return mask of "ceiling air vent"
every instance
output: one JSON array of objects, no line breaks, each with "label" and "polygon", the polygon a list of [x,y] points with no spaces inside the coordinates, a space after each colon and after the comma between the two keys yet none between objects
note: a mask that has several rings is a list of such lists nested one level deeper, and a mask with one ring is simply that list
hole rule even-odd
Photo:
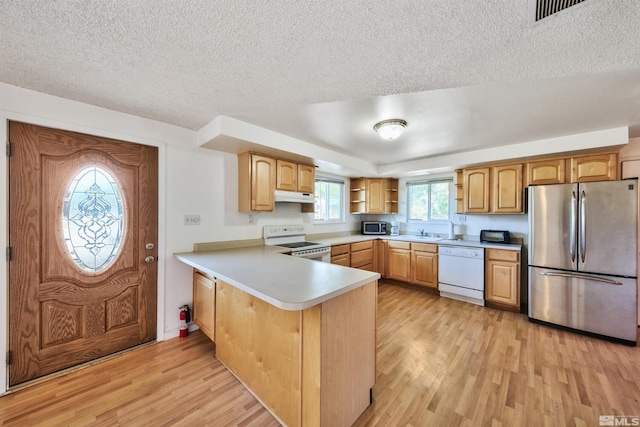
[{"label": "ceiling air vent", "polygon": [[529,11],[532,22],[536,22],[553,15],[566,9],[584,2],[588,0],[529,0]]}]

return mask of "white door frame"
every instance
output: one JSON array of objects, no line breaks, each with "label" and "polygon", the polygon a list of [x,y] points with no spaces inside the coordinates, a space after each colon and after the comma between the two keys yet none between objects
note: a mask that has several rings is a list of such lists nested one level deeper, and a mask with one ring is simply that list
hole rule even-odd
[{"label": "white door frame", "polygon": [[[166,158],[167,144],[173,142],[186,142],[195,140],[195,132],[166,124],[40,93],[0,83],[0,133],[5,135],[5,143],[8,137],[8,121],[16,121],[121,140],[158,147],[158,239],[159,255],[158,266],[157,319],[157,342],[165,339],[165,284],[166,212]],[[6,314],[0,318],[0,396],[8,391],[8,383],[6,357],[9,337],[8,324],[8,263],[4,255],[0,259],[0,306]],[[8,157],[0,162],[0,247],[5,249],[8,245]]]}]

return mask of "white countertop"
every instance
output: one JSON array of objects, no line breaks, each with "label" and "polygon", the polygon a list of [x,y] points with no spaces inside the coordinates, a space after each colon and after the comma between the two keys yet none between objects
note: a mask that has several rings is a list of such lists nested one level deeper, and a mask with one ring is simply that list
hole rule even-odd
[{"label": "white countertop", "polygon": [[521,251],[522,244],[500,244],[482,243],[478,240],[451,240],[444,238],[410,235],[351,235],[332,238],[310,239],[310,240],[331,245],[335,245],[353,243],[363,241],[379,239],[416,242],[421,243],[431,243],[441,245],[466,246],[473,247],[490,248]]},{"label": "white countertop", "polygon": [[203,252],[174,253],[177,259],[190,266],[228,283],[264,301],[284,310],[303,310],[355,289],[380,278],[379,273],[340,266],[328,263],[293,257],[282,254],[282,249],[269,246],[250,247]]}]

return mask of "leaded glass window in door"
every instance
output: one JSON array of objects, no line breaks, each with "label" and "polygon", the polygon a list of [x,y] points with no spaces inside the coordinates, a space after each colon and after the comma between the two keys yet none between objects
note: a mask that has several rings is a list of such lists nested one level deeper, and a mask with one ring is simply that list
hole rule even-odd
[{"label": "leaded glass window in door", "polygon": [[62,216],[62,229],[65,245],[70,256],[77,266],[88,272],[96,273],[108,267],[116,258],[122,245],[123,239],[125,216],[124,208],[119,185],[108,171],[97,166],[90,166],[79,171],[73,178],[65,194]]}]

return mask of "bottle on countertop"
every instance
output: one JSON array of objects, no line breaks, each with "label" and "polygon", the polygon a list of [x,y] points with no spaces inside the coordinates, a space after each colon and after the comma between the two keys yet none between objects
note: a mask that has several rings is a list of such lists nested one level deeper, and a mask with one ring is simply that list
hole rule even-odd
[{"label": "bottle on countertop", "polygon": [[455,225],[452,220],[451,222],[450,220],[449,230],[449,234],[448,239],[455,239]]}]

